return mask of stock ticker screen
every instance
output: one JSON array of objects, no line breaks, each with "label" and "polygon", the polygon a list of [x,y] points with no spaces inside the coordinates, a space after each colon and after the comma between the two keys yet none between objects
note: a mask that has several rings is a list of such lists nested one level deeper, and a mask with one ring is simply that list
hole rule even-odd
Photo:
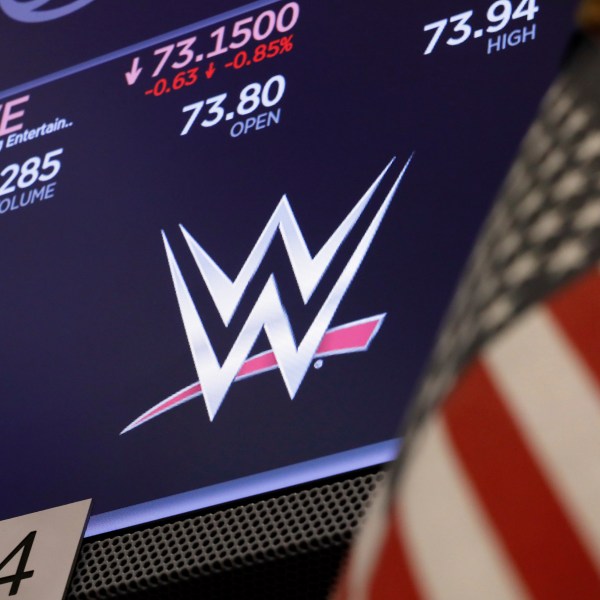
[{"label": "stock ticker screen", "polygon": [[120,0],[37,1],[0,0],[0,449],[4,461],[0,519],[89,497],[94,499],[89,536],[391,460],[398,446],[398,428],[477,232],[545,89],[556,73],[571,31],[574,3],[541,0],[431,1],[351,0],[168,1]]}]

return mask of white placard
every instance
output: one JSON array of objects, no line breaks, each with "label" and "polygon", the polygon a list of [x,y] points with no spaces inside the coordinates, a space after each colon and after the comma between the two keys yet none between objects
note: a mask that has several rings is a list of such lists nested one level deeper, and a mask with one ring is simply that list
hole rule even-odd
[{"label": "white placard", "polygon": [[78,502],[14,518],[0,522],[0,600],[63,600],[66,594],[68,584],[78,553],[83,534],[89,515],[91,500]]}]

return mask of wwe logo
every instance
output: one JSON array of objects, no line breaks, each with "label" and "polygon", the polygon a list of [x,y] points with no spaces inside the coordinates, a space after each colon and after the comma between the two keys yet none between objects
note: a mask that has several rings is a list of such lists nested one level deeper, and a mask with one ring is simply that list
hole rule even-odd
[{"label": "wwe logo", "polygon": [[[213,420],[233,382],[275,368],[279,369],[291,399],[295,396],[313,359],[319,356],[365,350],[377,331],[385,315],[380,315],[331,329],[329,327],[379,228],[409,164],[409,159],[383,201],[301,341],[297,344],[273,274],[268,279],[224,362],[220,364],[165,233],[161,233],[182,319],[199,381],[168,398],[142,415],[127,427],[123,433],[170,409],[199,395],[203,395],[210,420]],[[363,213],[394,161],[391,161],[314,257],[310,253],[287,197],[283,196],[247,258],[236,278],[232,281],[183,226],[179,226],[224,325],[228,326],[248,286],[262,262],[276,234],[280,231],[304,304],[308,302],[339,249]],[[250,357],[250,353],[259,335],[264,329],[272,350]]]}]

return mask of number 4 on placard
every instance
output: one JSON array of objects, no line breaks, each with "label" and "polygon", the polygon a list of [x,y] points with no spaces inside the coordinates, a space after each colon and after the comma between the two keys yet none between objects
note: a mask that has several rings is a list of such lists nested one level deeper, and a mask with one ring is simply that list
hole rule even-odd
[{"label": "number 4 on placard", "polygon": [[[34,570],[26,571],[27,564],[37,531],[32,531],[20,542],[0,564],[0,586],[6,584],[11,584],[9,592],[9,596],[13,596],[17,595],[20,585],[22,580],[33,577]],[[16,572],[12,575],[6,576],[2,576],[2,571],[8,564],[20,551],[21,555]]]}]

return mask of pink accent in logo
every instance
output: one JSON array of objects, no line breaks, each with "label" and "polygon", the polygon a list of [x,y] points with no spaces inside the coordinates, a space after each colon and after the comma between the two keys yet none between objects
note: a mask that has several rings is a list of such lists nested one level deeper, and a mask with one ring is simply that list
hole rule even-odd
[{"label": "pink accent in logo", "polygon": [[[324,336],[314,356],[316,359],[328,356],[366,351],[378,332],[385,317],[385,313],[343,325],[328,330]],[[144,413],[125,428],[121,433],[125,433],[174,408],[202,395],[202,390],[199,381],[182,389],[159,403]],[[258,375],[278,368],[274,352],[270,350],[248,358],[244,363],[233,381],[237,381]]]}]

